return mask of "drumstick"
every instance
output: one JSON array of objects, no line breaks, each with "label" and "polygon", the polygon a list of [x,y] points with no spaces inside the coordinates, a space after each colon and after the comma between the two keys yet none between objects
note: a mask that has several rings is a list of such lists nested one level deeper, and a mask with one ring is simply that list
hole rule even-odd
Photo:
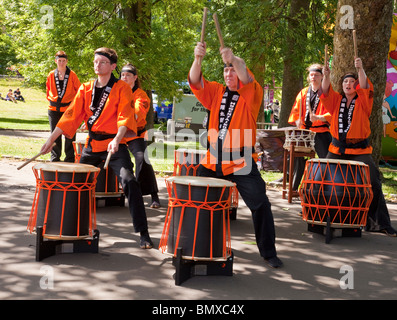
[{"label": "drumstick", "polygon": [[327,66],[328,60],[328,45],[325,45],[325,49],[324,62],[324,66]]},{"label": "drumstick", "polygon": [[[204,43],[205,35],[205,29],[206,25],[207,15],[208,8],[206,7],[204,7],[203,18],[202,22],[202,26],[200,42],[203,43]],[[198,61],[199,63],[199,65],[201,65],[202,57],[200,57]]]},{"label": "drumstick", "polygon": [[[41,152],[37,154],[23,163],[22,165],[17,168],[17,170],[19,170],[26,166],[28,164],[36,159],[40,156],[44,154],[44,152]],[[50,147],[53,148],[56,144],[57,143],[52,143],[54,144]]]},{"label": "drumstick", "polygon": [[109,151],[105,162],[104,169],[106,170],[108,166],[112,153],[110,152]]},{"label": "drumstick", "polygon": [[302,113],[302,107],[303,109],[302,100],[302,91],[300,94],[301,98],[300,99],[299,114],[299,120],[301,123],[302,119],[301,121]]},{"label": "drumstick", "polygon": [[218,19],[217,18],[217,14],[215,13],[214,12],[213,17],[215,24],[218,37],[221,47],[221,49],[224,48],[224,44],[222,35]]},{"label": "drumstick", "polygon": [[353,30],[353,39],[354,49],[354,53],[355,57],[353,58],[357,58],[358,56],[357,43],[356,34],[356,30]]}]

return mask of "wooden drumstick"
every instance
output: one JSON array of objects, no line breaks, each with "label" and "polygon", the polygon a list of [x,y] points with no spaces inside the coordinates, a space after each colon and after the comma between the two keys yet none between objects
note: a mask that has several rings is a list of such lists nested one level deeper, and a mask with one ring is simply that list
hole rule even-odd
[{"label": "wooden drumstick", "polygon": [[301,123],[302,119],[301,121],[302,113],[302,107],[303,109],[302,100],[302,91],[300,94],[301,98],[300,98],[299,113],[299,120]]},{"label": "wooden drumstick", "polygon": [[215,13],[214,12],[213,17],[215,24],[218,37],[221,47],[221,49],[224,48],[224,44],[222,35],[218,19],[217,18],[217,14]]},{"label": "wooden drumstick", "polygon": [[358,58],[357,40],[356,37],[356,30],[353,30],[353,37],[354,51],[355,59]]},{"label": "wooden drumstick", "polygon": [[[23,164],[18,167],[17,170],[19,170],[26,166],[28,164],[33,161],[45,153],[43,152],[41,152],[37,154],[23,163]],[[56,144],[57,143],[53,143],[52,147],[50,148],[53,148]]]},{"label": "wooden drumstick", "polygon": [[105,162],[104,169],[106,170],[108,166],[112,153],[110,152],[109,151]]},{"label": "wooden drumstick", "polygon": [[328,45],[325,45],[325,49],[324,60],[324,66],[327,66],[328,60]]},{"label": "wooden drumstick", "polygon": [[[205,32],[207,16],[208,8],[206,7],[204,7],[203,18],[202,22],[202,26],[200,42],[203,43],[204,43],[205,36]],[[202,59],[202,57],[200,57],[199,61],[198,59],[199,65],[201,65]]]}]

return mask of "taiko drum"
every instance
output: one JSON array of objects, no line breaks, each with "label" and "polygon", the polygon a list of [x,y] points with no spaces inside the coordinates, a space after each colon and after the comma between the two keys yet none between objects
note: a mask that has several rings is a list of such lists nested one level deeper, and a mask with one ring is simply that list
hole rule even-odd
[{"label": "taiko drum", "polygon": [[205,260],[226,259],[231,255],[230,234],[230,221],[228,212],[231,204],[232,189],[236,184],[222,179],[191,176],[175,176],[165,180],[169,197],[168,208],[160,243],[160,250],[164,253],[168,253],[176,256],[177,247],[182,249],[184,259],[199,260]]},{"label": "taiko drum", "polygon": [[306,162],[305,173],[299,191],[302,207],[302,218],[309,223],[315,224],[326,225],[328,216],[333,227],[342,227],[355,228],[365,226],[368,212],[373,196],[368,165],[361,162],[330,159],[311,159]]},{"label": "taiko drum", "polygon": [[33,169],[36,179],[36,189],[28,225],[28,231],[33,232],[37,226],[43,226],[43,237],[51,239],[77,239],[92,236],[92,231],[96,226],[95,189],[96,179],[100,169],[90,165],[71,163],[54,162],[34,165]]}]

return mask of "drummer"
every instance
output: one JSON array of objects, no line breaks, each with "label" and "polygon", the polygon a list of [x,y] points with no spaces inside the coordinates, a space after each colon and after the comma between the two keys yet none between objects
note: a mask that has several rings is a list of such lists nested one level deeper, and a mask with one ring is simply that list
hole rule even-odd
[{"label": "drummer", "polygon": [[152,208],[160,208],[160,201],[158,195],[158,186],[153,168],[148,157],[147,148],[147,143],[144,138],[147,133],[146,126],[146,118],[150,108],[150,100],[145,91],[141,89],[140,80],[138,77],[137,68],[131,64],[125,64],[120,72],[121,76],[121,80],[125,81],[131,88],[133,95],[134,106],[137,123],[137,128],[138,132],[136,137],[128,138],[127,141],[128,147],[135,159],[135,171],[136,177],[140,185],[142,194],[145,195],[150,194],[152,202],[150,206]]},{"label": "drummer", "polygon": [[397,236],[396,230],[392,227],[388,210],[385,199],[383,194],[379,171],[372,157],[372,147],[369,143],[370,129],[370,119],[373,103],[373,85],[366,75],[363,66],[363,61],[358,57],[353,60],[358,73],[347,73],[342,76],[339,82],[339,92],[335,92],[330,82],[330,69],[328,65],[324,66],[323,71],[324,77],[322,85],[322,89],[323,93],[320,98],[324,106],[330,113],[332,118],[331,125],[332,140],[327,158],[349,160],[362,162],[368,165],[370,170],[370,177],[373,193],[373,199],[369,209],[367,222],[366,231],[370,231],[381,232],[393,237]]},{"label": "drummer", "polygon": [[210,82],[202,76],[201,67],[201,61],[206,53],[206,43],[198,42],[194,50],[195,57],[188,76],[190,87],[197,98],[210,112],[208,122],[208,150],[198,169],[197,175],[215,177],[229,180],[235,183],[243,199],[252,212],[256,239],[260,254],[271,267],[278,268],[284,264],[277,256],[275,245],[275,227],[270,203],[266,194],[266,185],[259,172],[255,161],[257,157],[254,150],[256,138],[256,120],[261,106],[263,95],[263,90],[250,71],[246,67],[244,60],[234,55],[230,48],[221,48],[220,53],[224,62],[224,78],[226,86],[216,82]]},{"label": "drummer", "polygon": [[117,176],[128,199],[130,213],[132,217],[135,232],[140,232],[140,248],[152,248],[153,244],[149,235],[147,220],[143,199],[139,186],[133,172],[133,167],[127,146],[123,138],[128,135],[136,136],[137,129],[133,105],[133,98],[131,88],[123,81],[116,79],[112,72],[117,67],[117,53],[111,48],[98,48],[94,54],[94,70],[98,78],[81,85],[73,101],[59,121],[57,126],[41,149],[44,154],[51,151],[53,141],[62,134],[66,136],[73,136],[83,121],[89,131],[89,137],[81,156],[80,163],[84,163],[99,166],[107,157],[108,153],[112,154],[109,165]]},{"label": "drummer", "polygon": [[[289,117],[288,122],[292,125],[296,125],[297,128],[310,130],[316,133],[314,140],[315,144],[315,150],[319,158],[325,158],[328,152],[328,148],[332,138],[330,132],[328,119],[329,121],[330,115],[321,103],[319,94],[323,77],[323,66],[319,64],[313,64],[307,68],[308,74],[307,80],[310,85],[301,90],[297,96]],[[301,181],[305,167],[305,158],[299,157],[294,160],[294,170],[292,190],[296,191],[297,190]]]}]

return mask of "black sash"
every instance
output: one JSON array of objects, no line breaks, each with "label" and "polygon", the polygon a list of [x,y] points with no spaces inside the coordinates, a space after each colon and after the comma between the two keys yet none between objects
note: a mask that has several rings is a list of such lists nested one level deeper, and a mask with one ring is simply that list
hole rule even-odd
[{"label": "black sash", "polygon": [[93,113],[93,115],[88,119],[87,124],[89,131],[91,131],[93,125],[97,120],[100,116],[103,110],[109,96],[111,90],[114,84],[118,81],[112,73],[111,77],[108,83],[102,93],[97,106],[93,106],[95,94],[95,89],[97,81],[98,80],[95,80],[92,93],[90,109]]},{"label": "black sash", "polygon": [[58,69],[55,70],[54,75],[55,81],[58,97],[56,102],[50,103],[51,106],[55,106],[57,111],[59,112],[61,107],[69,105],[70,104],[61,104],[62,99],[66,91],[67,86],[70,73],[70,68],[66,66],[66,70],[63,82],[63,84],[62,89],[60,85],[59,74]]},{"label": "black sash", "polygon": [[339,152],[342,154],[346,154],[345,153],[346,148],[355,149],[360,149],[358,148],[364,149],[368,147],[369,145],[369,139],[365,139],[360,141],[356,143],[346,143],[346,141],[341,141],[333,137],[332,140],[332,144],[337,147],[339,148]]},{"label": "black sash", "polygon": [[217,158],[216,171],[218,175],[222,175],[223,145],[227,132],[231,122],[232,117],[240,96],[238,92],[234,91],[230,91],[227,87],[222,99],[219,114],[219,129],[217,145]]},{"label": "black sash", "polygon": [[344,142],[346,141],[346,137],[351,125],[354,110],[355,106],[356,100],[358,96],[356,95],[351,102],[349,106],[346,106],[347,102],[347,98],[344,96],[341,101],[341,104],[339,110],[338,125],[339,141]]}]

